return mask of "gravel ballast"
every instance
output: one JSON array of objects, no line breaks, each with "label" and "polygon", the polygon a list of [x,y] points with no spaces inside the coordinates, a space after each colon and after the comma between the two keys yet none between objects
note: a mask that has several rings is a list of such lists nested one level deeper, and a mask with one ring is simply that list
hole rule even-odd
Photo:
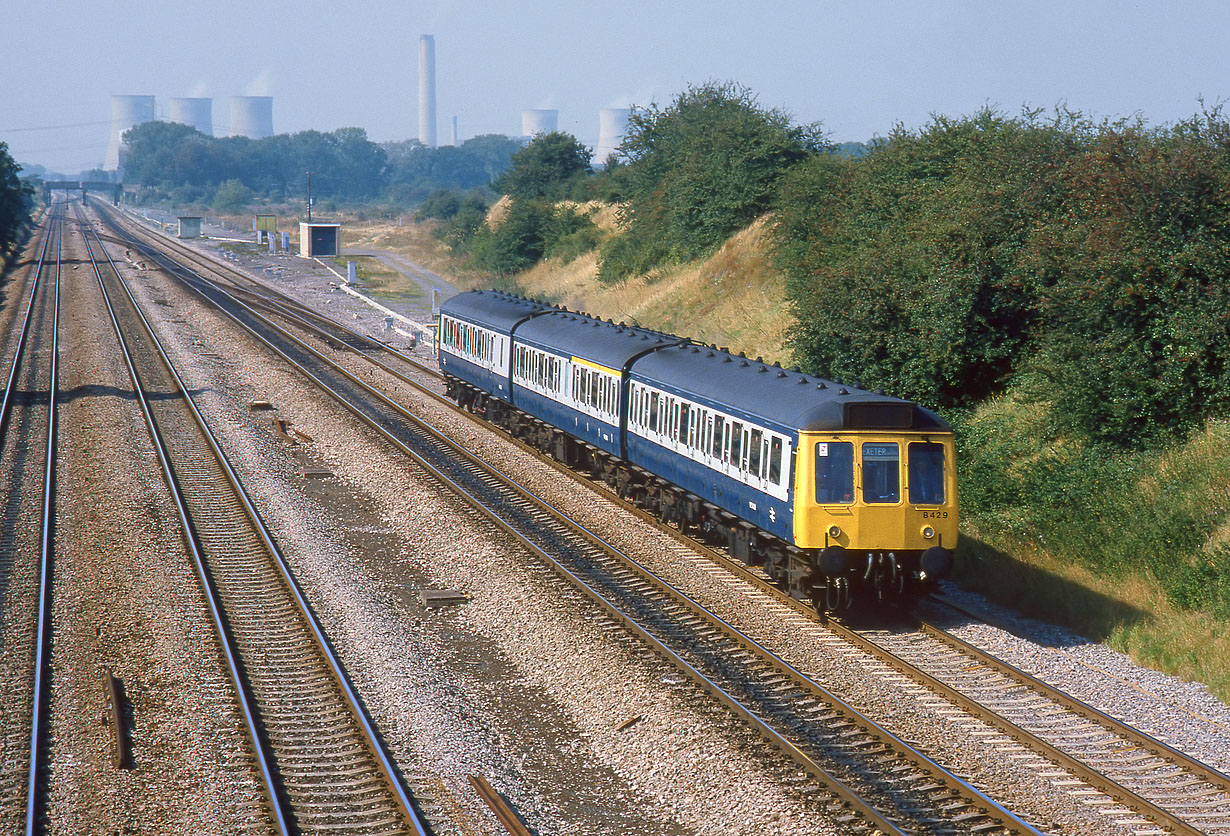
[{"label": "gravel ballast", "polygon": [[[205,311],[161,274],[134,271],[139,299],[285,550],[347,668],[411,783],[424,781],[455,806],[454,832],[502,832],[466,782],[467,774],[484,774],[540,833],[816,834],[840,832],[791,781],[791,771],[752,734],[707,700],[503,535],[434,485],[425,475],[215,314]],[[1017,812],[1053,833],[1124,832],[1061,786],[1040,776],[1040,765],[905,689],[892,677],[818,641],[801,620],[698,561],[676,560],[664,538],[495,437],[442,415],[484,457],[638,557],[842,696],[980,787],[1018,787]],[[1230,710],[1199,687],[1139,668],[1106,647],[993,610],[974,595],[961,600],[1009,629],[967,623],[957,634],[1222,769],[1230,759]],[[290,262],[270,284],[362,331],[404,342],[386,331],[383,313],[333,288],[333,275]],[[166,639],[148,639],[141,618],[117,631],[132,637],[134,655],[195,657]],[[247,404],[263,398],[312,441],[292,445],[272,434],[268,413],[252,412]],[[232,816],[243,805],[198,792],[196,820]],[[416,593],[425,588],[457,589],[469,598],[458,606],[428,608]],[[176,600],[163,588],[138,589],[135,581],[115,591],[116,596]],[[131,677],[145,687],[183,687],[174,673],[161,681],[148,672]],[[304,478],[304,464],[332,471],[331,478]],[[406,305],[406,316],[423,317],[418,305]],[[186,733],[187,749],[206,744]],[[144,582],[152,568],[132,570]],[[192,784],[191,775],[165,779]]]}]

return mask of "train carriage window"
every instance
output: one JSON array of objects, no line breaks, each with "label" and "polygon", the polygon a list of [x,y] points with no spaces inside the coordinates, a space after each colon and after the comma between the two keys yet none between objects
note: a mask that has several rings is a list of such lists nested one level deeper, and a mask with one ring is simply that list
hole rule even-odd
[{"label": "train carriage window", "polygon": [[762,477],[761,471],[763,434],[761,430],[755,429],[750,432],[749,465],[748,470],[754,476],[758,478]]},{"label": "train carriage window", "polygon": [[862,472],[863,502],[868,503],[897,503],[900,499],[900,473],[899,447],[897,443],[863,443],[862,448]]},{"label": "train carriage window", "polygon": [[908,444],[908,478],[909,500],[912,504],[939,505],[945,502],[945,469],[943,445],[929,442],[917,442]]},{"label": "train carriage window", "polygon": [[730,433],[729,456],[728,460],[735,468],[741,468],[742,464],[743,438],[744,433],[742,424],[738,422],[732,422],[729,427]]},{"label": "train carriage window", "polygon": [[725,436],[724,417],[715,415],[712,439],[712,446],[711,450],[714,458],[720,460],[724,458]]},{"label": "train carriage window", "polygon": [[781,485],[783,446],[781,437],[773,436],[771,442],[769,457],[768,477],[770,482],[776,485]]},{"label": "train carriage window", "polygon": [[658,432],[658,422],[659,394],[656,392],[651,392],[650,396],[649,415],[649,429],[654,432]]},{"label": "train carriage window", "polygon": [[817,504],[848,504],[853,502],[854,483],[853,478],[853,444],[849,442],[819,442],[815,449],[815,464],[816,500]]},{"label": "train carriage window", "polygon": [[694,426],[692,422],[691,407],[687,404],[683,404],[681,408],[680,421],[680,430],[679,434],[681,444],[691,447],[692,445],[691,439],[694,435]]}]

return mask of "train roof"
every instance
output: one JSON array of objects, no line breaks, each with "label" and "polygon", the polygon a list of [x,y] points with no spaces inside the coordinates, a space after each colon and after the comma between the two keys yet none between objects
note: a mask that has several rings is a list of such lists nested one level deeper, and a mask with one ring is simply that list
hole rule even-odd
[{"label": "train roof", "polygon": [[587,315],[560,310],[540,315],[520,325],[516,332],[516,340],[533,343],[601,365],[619,374],[630,360],[641,354],[681,342],[681,338],[642,328],[604,321]]},{"label": "train roof", "polygon": [[509,333],[516,324],[529,317],[553,310],[549,305],[510,295],[499,291],[478,290],[457,294],[444,301],[440,308],[442,314],[460,318],[505,334]]},{"label": "train roof", "polygon": [[633,370],[634,377],[683,393],[690,393],[716,404],[724,404],[750,415],[760,417],[798,431],[907,430],[946,432],[951,428],[936,414],[909,401],[800,373],[710,347],[689,343],[681,346],[661,349],[638,360]]}]

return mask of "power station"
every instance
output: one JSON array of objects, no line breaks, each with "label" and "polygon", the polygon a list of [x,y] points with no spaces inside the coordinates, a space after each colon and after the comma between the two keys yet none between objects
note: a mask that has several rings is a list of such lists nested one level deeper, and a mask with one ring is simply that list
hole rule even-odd
[{"label": "power station", "polygon": [[180,97],[170,99],[168,103],[167,121],[188,125],[206,136],[213,136],[212,117],[212,99],[196,97]]},{"label": "power station", "polygon": [[[112,115],[110,137],[103,168],[110,171],[122,170],[127,151],[122,139],[124,133],[135,126],[155,119],[155,97],[151,95],[112,95],[111,100]],[[418,62],[418,139],[427,148],[438,148],[435,49],[434,35],[424,34],[419,37]],[[269,96],[233,96],[228,99],[229,122],[218,127],[218,136],[261,139],[273,136],[273,98]],[[168,121],[187,125],[207,136],[214,136],[213,100],[205,97],[175,97],[166,100],[165,109],[160,115]],[[600,167],[617,151],[625,136],[630,113],[628,108],[606,108],[599,111],[598,139],[593,156],[593,164]],[[559,131],[559,110],[536,108],[521,111],[521,137],[529,139],[537,135]],[[453,115],[450,119],[450,141],[453,146],[459,145],[457,117]]]},{"label": "power station", "polygon": [[521,133],[523,137],[531,138],[540,134],[557,132],[558,128],[558,110],[550,109],[531,109],[521,111]]},{"label": "power station", "polygon": [[599,111],[599,136],[597,145],[594,151],[594,163],[603,166],[611,155],[616,153],[626,134],[627,124],[630,117],[630,109],[624,108],[606,108]]},{"label": "power station", "polygon": [[418,113],[419,131],[419,140],[426,147],[434,149],[437,145],[435,59],[434,35],[421,35],[419,41]]},{"label": "power station", "polygon": [[273,136],[273,98],[269,96],[233,96],[229,98],[230,116],[228,135],[234,137],[246,137],[252,139],[261,139]]},{"label": "power station", "polygon": [[127,154],[127,149],[122,140],[123,134],[131,128],[154,119],[155,96],[151,95],[111,95],[112,120],[110,138],[103,168],[110,171],[120,170]]}]

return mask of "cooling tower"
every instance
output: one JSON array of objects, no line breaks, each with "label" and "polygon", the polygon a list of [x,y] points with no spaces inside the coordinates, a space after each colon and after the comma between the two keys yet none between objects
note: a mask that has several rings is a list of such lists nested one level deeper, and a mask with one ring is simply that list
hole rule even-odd
[{"label": "cooling tower", "polygon": [[437,145],[436,122],[436,95],[434,35],[421,35],[419,42],[419,139],[422,144],[433,149]]},{"label": "cooling tower", "polygon": [[113,95],[111,98],[112,124],[109,144],[103,168],[109,171],[118,171],[122,167],[127,148],[122,145],[121,139],[124,132],[135,126],[154,119],[154,95]]},{"label": "cooling tower", "polygon": [[599,165],[605,165],[608,158],[617,152],[618,146],[623,142],[631,110],[624,108],[606,108],[599,111],[599,137],[597,146],[594,153],[594,162]]},{"label": "cooling tower", "polygon": [[527,137],[532,137],[542,133],[551,133],[557,131],[558,119],[558,110],[549,109],[522,110],[521,117],[522,128],[521,135]]},{"label": "cooling tower", "polygon": [[273,135],[273,120],[272,116],[273,98],[266,96],[231,96],[230,101],[230,113],[229,136],[241,136],[253,139],[262,139]]},{"label": "cooling tower", "polygon": [[188,125],[208,136],[212,136],[212,98],[170,98],[168,105],[167,121]]}]

